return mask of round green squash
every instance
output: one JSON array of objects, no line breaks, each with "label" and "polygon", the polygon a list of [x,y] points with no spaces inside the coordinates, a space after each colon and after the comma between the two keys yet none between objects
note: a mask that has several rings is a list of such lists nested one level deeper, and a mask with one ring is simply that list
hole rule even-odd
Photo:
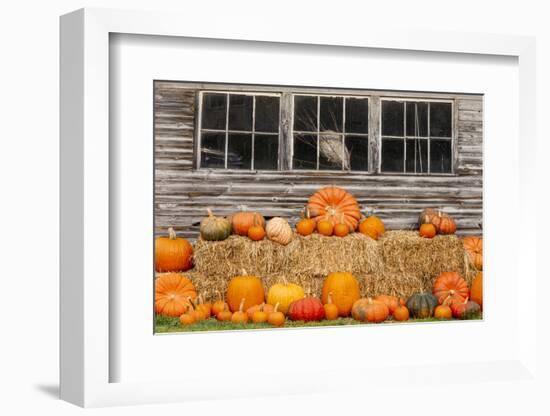
[{"label": "round green squash", "polygon": [[432,317],[434,312],[435,307],[438,305],[438,301],[436,297],[430,293],[416,293],[411,295],[407,301],[406,305],[412,317],[418,319],[422,319]]},{"label": "round green squash", "polygon": [[232,229],[231,223],[226,218],[214,216],[211,210],[207,208],[208,216],[204,218],[201,222],[200,227],[200,235],[203,240],[212,241],[219,241],[227,239],[231,233]]}]

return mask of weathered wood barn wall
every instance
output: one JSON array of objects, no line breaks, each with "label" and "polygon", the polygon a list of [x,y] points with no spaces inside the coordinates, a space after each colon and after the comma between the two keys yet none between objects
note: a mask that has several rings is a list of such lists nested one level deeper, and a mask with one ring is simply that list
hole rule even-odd
[{"label": "weathered wood barn wall", "polygon": [[[451,98],[454,102],[455,167],[452,175],[391,175],[378,173],[274,171],[231,171],[195,168],[196,152],[194,145],[197,113],[198,93],[202,89],[231,91],[242,90],[244,86],[236,86],[156,81],[154,109],[155,137],[155,234],[165,233],[168,226],[173,226],[180,235],[193,240],[198,236],[198,224],[206,212],[206,207],[212,207],[217,215],[227,215],[243,207],[260,212],[267,217],[282,216],[293,222],[297,220],[309,196],[323,185],[335,185],[343,187],[355,196],[363,209],[367,208],[383,219],[388,229],[409,229],[414,228],[420,211],[427,207],[438,207],[453,215],[457,222],[459,234],[481,234],[482,220],[482,140],[482,96],[463,94],[430,94],[372,91],[360,91],[365,95],[434,99]],[[247,87],[251,91],[279,91],[278,87]],[[370,131],[372,150],[376,150],[378,131]],[[323,92],[318,89],[301,89],[292,88],[293,92]],[[342,94],[359,92],[338,90]]]}]

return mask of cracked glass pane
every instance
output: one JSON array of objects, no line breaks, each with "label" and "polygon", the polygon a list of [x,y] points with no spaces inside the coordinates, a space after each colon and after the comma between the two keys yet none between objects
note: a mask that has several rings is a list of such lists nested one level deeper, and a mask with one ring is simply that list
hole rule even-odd
[{"label": "cracked glass pane", "polygon": [[254,140],[254,169],[261,170],[277,170],[278,162],[278,149],[279,139],[277,135],[266,135],[256,134]]},{"label": "cracked glass pane", "polygon": [[318,97],[314,96],[294,96],[294,131],[311,132],[317,132],[317,103]]},{"label": "cracked glass pane", "polygon": [[325,131],[332,132],[343,132],[343,97],[320,97],[320,131],[325,132]]},{"label": "cracked glass pane", "polygon": [[430,139],[430,173],[451,173],[452,169],[452,163],[451,165],[452,155],[452,144],[451,140],[439,139]]},{"label": "cracked glass pane", "polygon": [[361,171],[368,171],[368,148],[369,146],[368,137],[362,136],[353,136],[347,135],[345,139],[346,148],[349,155],[349,168],[344,163],[344,170]]},{"label": "cracked glass pane", "polygon": [[229,133],[228,138],[228,143],[227,166],[228,169],[251,169],[252,147],[252,134]]},{"label": "cracked glass pane", "polygon": [[344,146],[342,136],[337,134],[327,134],[319,136],[319,170],[342,170],[343,164],[345,169],[349,170],[349,157],[350,159],[349,151]]},{"label": "cracked glass pane", "polygon": [[317,169],[317,136],[312,134],[294,134],[293,163],[293,169]]},{"label": "cracked glass pane", "polygon": [[225,164],[225,132],[214,132],[212,133],[206,132],[202,133],[201,142],[201,167],[208,168],[224,168]]},{"label": "cracked glass pane", "polygon": [[407,132],[407,136],[424,137],[428,137],[428,103],[422,102],[407,102],[406,106]]},{"label": "cracked glass pane", "polygon": [[209,93],[203,95],[202,110],[201,127],[204,129],[208,129],[225,130],[226,124],[226,112],[227,98],[226,94],[213,94]]},{"label": "cracked glass pane", "polygon": [[361,133],[368,134],[368,99],[354,98],[346,98],[346,112],[345,133]]},{"label": "cracked glass pane", "polygon": [[428,172],[428,164],[427,139],[407,139],[406,144],[406,171],[410,173],[423,173]]}]

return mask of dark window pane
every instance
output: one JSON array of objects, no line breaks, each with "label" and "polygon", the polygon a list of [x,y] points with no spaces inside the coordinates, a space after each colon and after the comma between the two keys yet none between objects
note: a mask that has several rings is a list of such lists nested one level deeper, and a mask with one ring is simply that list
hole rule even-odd
[{"label": "dark window pane", "polygon": [[424,139],[411,139],[406,141],[406,171],[413,173],[423,173],[428,172],[428,155],[427,146],[428,140]]},{"label": "dark window pane", "polygon": [[395,101],[382,101],[382,135],[397,136],[403,136],[404,130],[404,103]]},{"label": "dark window pane", "polygon": [[406,116],[407,122],[407,136],[415,136],[428,137],[428,103],[420,102],[406,102],[407,110]]},{"label": "dark window pane", "polygon": [[228,134],[228,146],[227,165],[228,169],[251,169],[252,145],[252,134]]},{"label": "dark window pane", "polygon": [[294,96],[294,131],[304,131],[317,132],[317,97],[313,96]]},{"label": "dark window pane", "polygon": [[343,97],[320,97],[320,131],[330,131],[341,132],[343,127]]},{"label": "dark window pane", "polygon": [[321,135],[319,138],[319,170],[342,170],[342,164],[344,160],[348,167],[349,165],[349,152],[343,147],[342,135],[332,134],[327,135]]},{"label": "dark window pane", "polygon": [[349,162],[344,161],[344,170],[361,171],[368,171],[368,138],[363,136],[346,136],[345,141],[347,151],[349,155]]},{"label": "dark window pane", "polygon": [[225,168],[225,133],[202,133],[201,142],[201,167],[206,168]]},{"label": "dark window pane", "polygon": [[384,172],[404,172],[404,140],[400,139],[382,139],[382,157],[381,170]]},{"label": "dark window pane", "polygon": [[231,130],[252,131],[252,125],[253,97],[248,95],[230,95],[229,100],[229,112],[228,129]]},{"label": "dark window pane", "polygon": [[218,129],[225,130],[226,122],[227,96],[224,94],[203,94],[201,127],[204,129]]},{"label": "dark window pane", "polygon": [[296,134],[294,137],[293,160],[293,169],[316,169],[317,153],[317,135],[302,135]]},{"label": "dark window pane", "polygon": [[260,132],[279,132],[279,97],[261,96],[256,96],[255,117],[255,131]]},{"label": "dark window pane", "polygon": [[368,133],[368,99],[346,98],[346,118],[345,129],[346,133]]},{"label": "dark window pane", "polygon": [[433,137],[435,136],[440,137],[452,137],[452,107],[451,103],[443,103],[431,102],[430,105],[430,136]]},{"label": "dark window pane", "polygon": [[254,168],[258,170],[277,170],[278,162],[278,148],[279,138],[275,135],[264,135],[256,134],[254,140]]},{"label": "dark window pane", "polygon": [[452,173],[452,140],[444,140],[430,139],[430,173]]}]

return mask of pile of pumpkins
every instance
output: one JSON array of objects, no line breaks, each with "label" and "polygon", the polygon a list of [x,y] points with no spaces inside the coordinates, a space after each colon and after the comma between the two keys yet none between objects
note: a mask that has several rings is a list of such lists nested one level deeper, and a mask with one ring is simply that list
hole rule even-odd
[{"label": "pile of pumpkins", "polygon": [[[363,217],[358,202],[350,193],[339,187],[331,186],[322,188],[310,197],[301,218],[296,225],[296,232],[304,237],[317,232],[322,235],[327,236],[345,237],[356,230],[377,240],[385,229],[383,221],[375,216]],[[260,241],[267,237],[270,240],[283,245],[289,244],[292,240],[294,235],[292,229],[287,220],[280,217],[275,217],[266,222],[263,216],[257,212],[242,211],[232,215],[227,218],[216,216],[208,208],[208,216],[201,221],[200,228],[201,239],[208,241],[219,241],[224,240],[232,234],[246,236],[254,241]]]},{"label": "pile of pumpkins", "polygon": [[406,300],[394,296],[382,295],[372,298],[361,298],[359,283],[350,272],[335,272],[328,275],[323,284],[321,299],[306,294],[303,288],[297,284],[284,280],[271,286],[266,297],[261,279],[255,276],[235,276],[229,283],[225,298],[218,294],[218,299],[215,303],[204,302],[189,279],[179,273],[169,273],[158,278],[155,287],[155,309],[157,314],[178,317],[181,325],[189,325],[211,317],[221,321],[230,321],[236,324],[257,323],[266,323],[276,326],[283,326],[287,319],[295,321],[307,321],[335,320],[341,317],[350,317],[360,322],[377,323],[385,321],[391,317],[397,321],[407,321],[410,317],[420,319],[434,317],[438,319],[474,319],[480,317],[482,305],[482,271],[475,277],[470,288],[462,277],[456,272],[443,272],[434,281],[432,293],[415,293]]}]

